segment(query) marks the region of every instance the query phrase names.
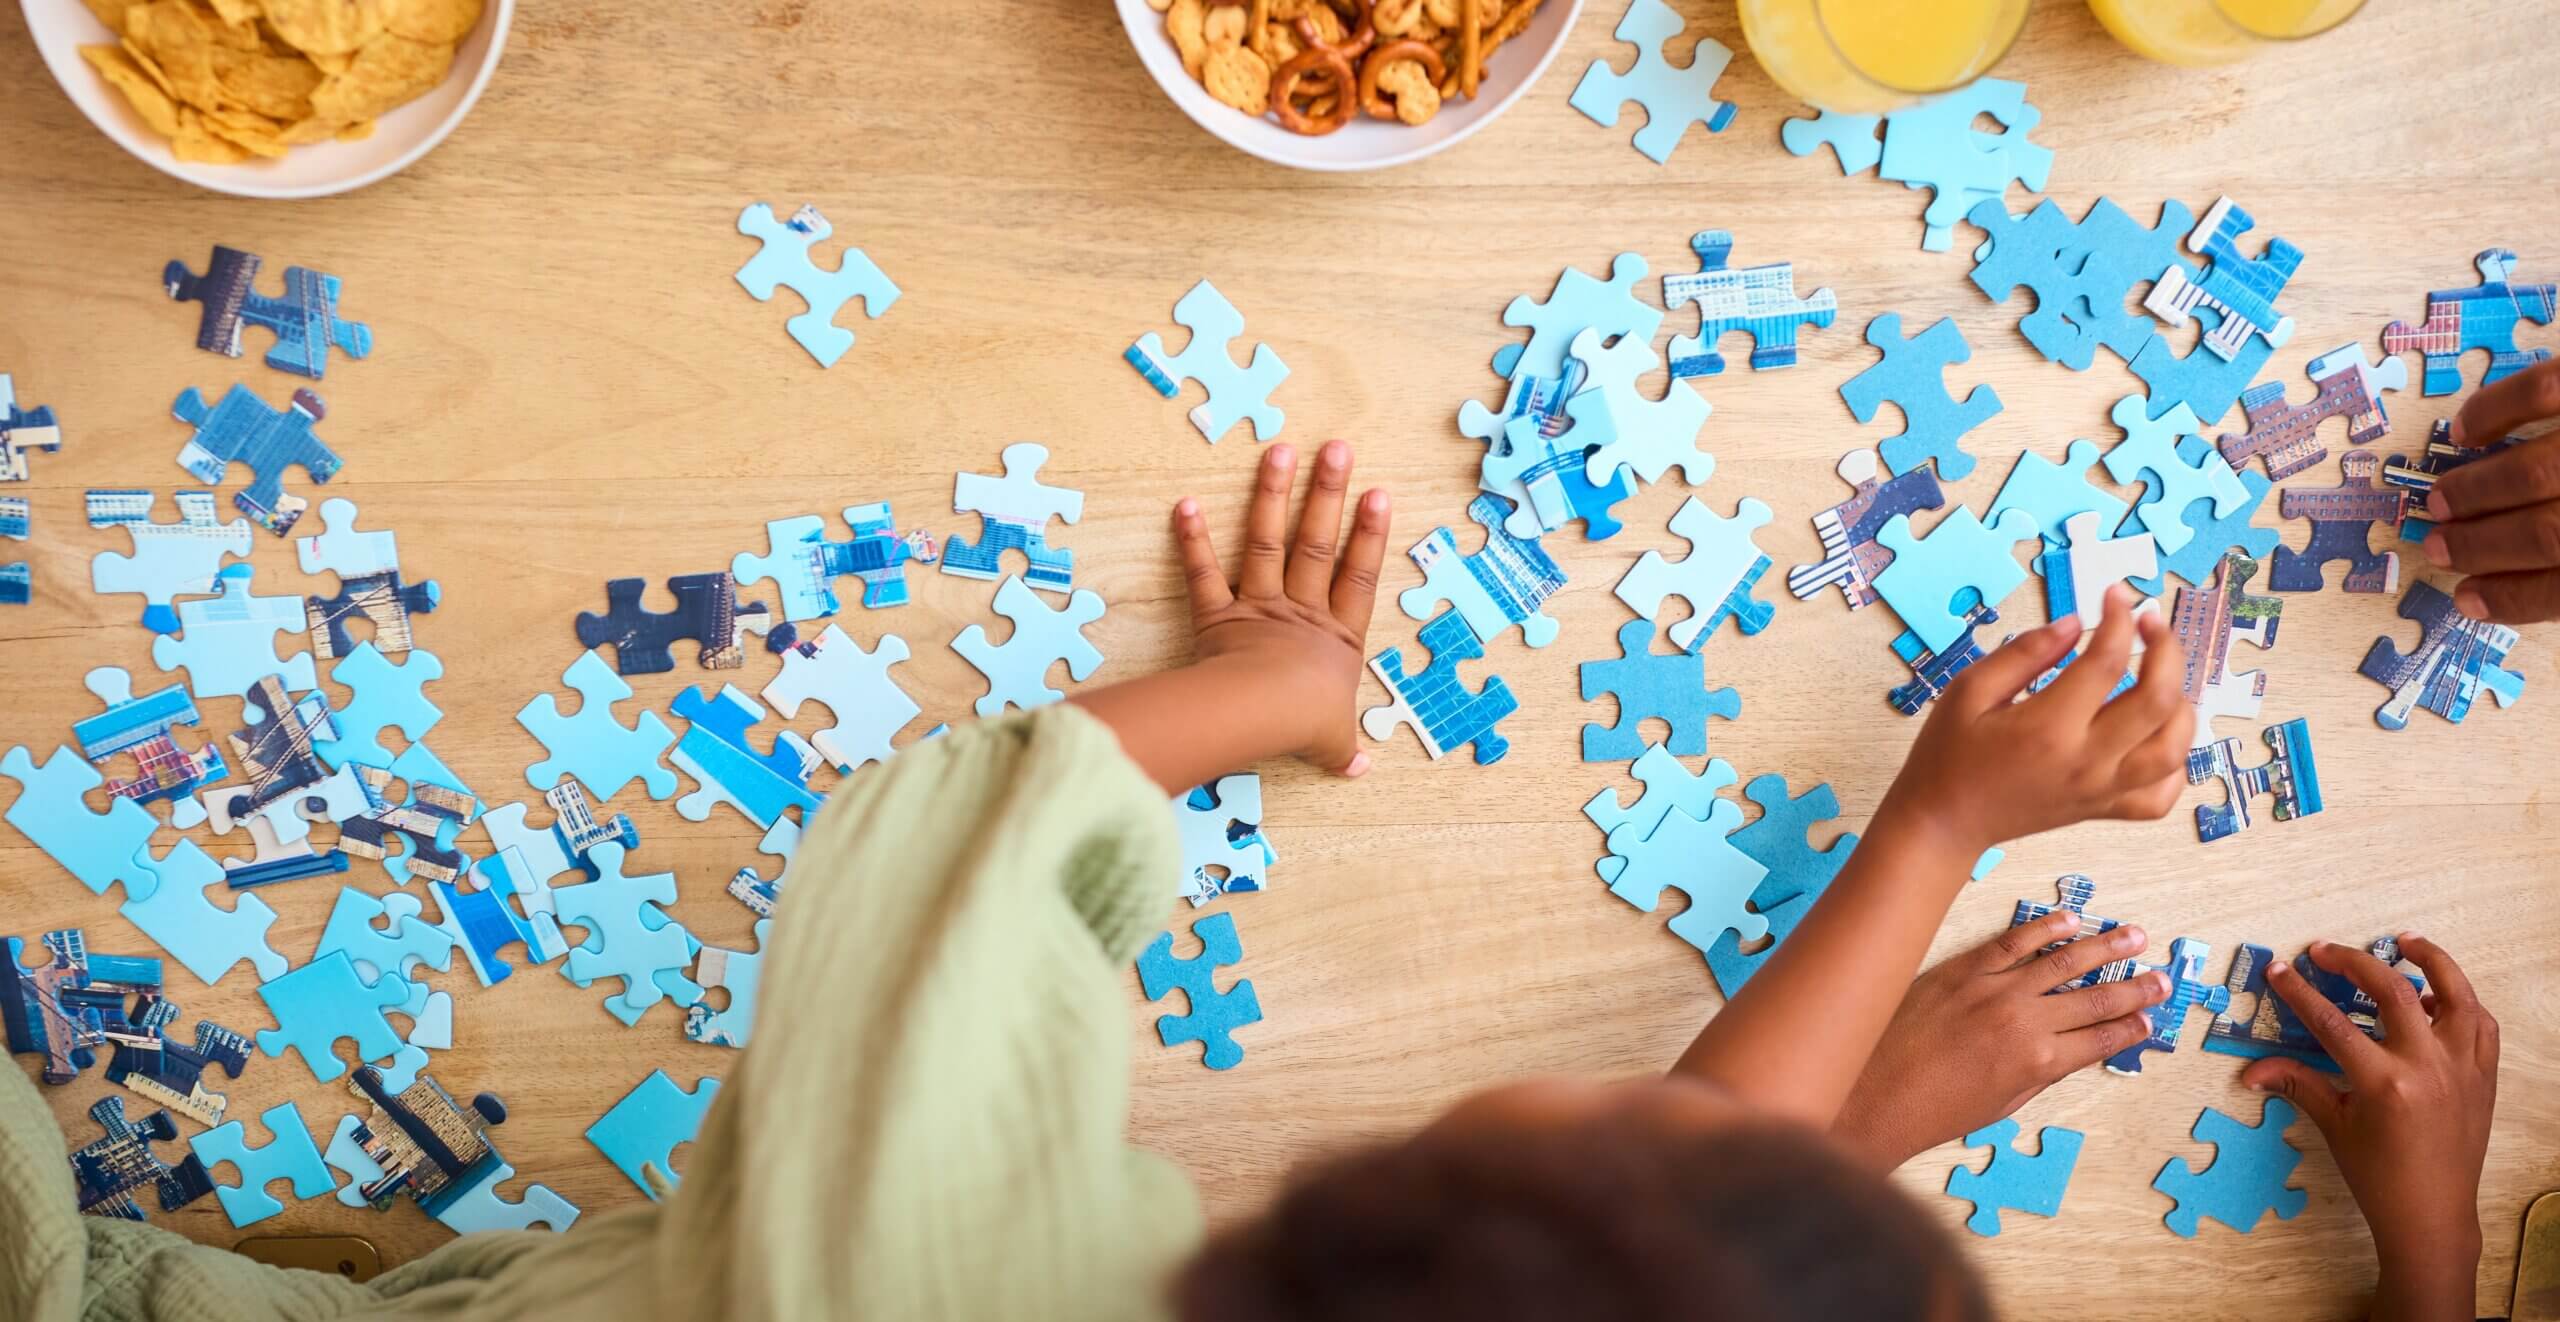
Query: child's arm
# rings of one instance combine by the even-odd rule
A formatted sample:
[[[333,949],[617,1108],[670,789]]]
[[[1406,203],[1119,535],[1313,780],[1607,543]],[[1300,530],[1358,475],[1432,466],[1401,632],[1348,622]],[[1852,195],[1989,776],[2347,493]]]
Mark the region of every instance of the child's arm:
[[[1069,698],[1111,728],[1130,757],[1171,795],[1271,756],[1294,755],[1344,776],[1358,776],[1369,768],[1349,720],[1362,672],[1362,654],[1389,526],[1389,498],[1381,488],[1362,493],[1347,544],[1341,542],[1341,515],[1351,476],[1351,447],[1339,440],[1325,443],[1292,541],[1286,513],[1297,465],[1293,447],[1276,443],[1265,453],[1248,510],[1241,572],[1231,585],[1221,567],[1199,504],[1187,497],[1174,508],[1174,527],[1195,633],[1195,660],[1189,665],[1078,693]]]
[[[2321,967],[2342,973],[2375,1002],[2385,1038],[2373,1042],[2284,960],[2268,965],[2268,982],[2340,1066],[2346,1088],[2302,1062],[2278,1057],[2255,1061],[2242,1075],[2243,1084],[2293,1101],[2321,1131],[2371,1230],[2382,1271],[2371,1316],[2379,1322],[2426,1322],[2474,1317],[2477,1263],[2482,1248],[2476,1201],[2496,1097],[2499,1028],[2454,960],[2430,939],[2403,934],[2399,949],[2425,973],[2429,989],[2422,997],[2402,976],[2364,950],[2323,942],[2314,952]]]
[[[1707,1024],[1674,1071],[1704,1078],[1762,1110],[1828,1129],[1866,1064],[1954,896],[1982,851],[2001,842],[2093,818],[2156,818],[2168,812],[2181,790],[2193,713],[2180,689],[2181,653],[2156,613],[2136,622],[2129,613],[2130,592],[2120,585],[2110,591],[2082,656],[2045,691],[2020,701],[2017,695],[2084,638],[2078,620],[2070,617],[2030,632],[1970,667],[1942,696],[1849,863],[1766,967]],[[2123,673],[2138,630],[2148,647],[2137,686],[2110,701],[2108,693]]]
[[[1925,972],[1910,986],[1836,1121],[1833,1137],[1879,1171],[1889,1171],[1929,1148],[1972,1132],[2011,1113],[2056,1081],[2145,1039],[2152,1029],[2145,1011],[2167,1000],[2171,984],[2158,972],[2052,995],[2052,989],[2108,963],[2138,955],[2148,947],[2141,928],[2129,925],[2074,941],[2082,917],[2066,909],[2010,930]]]

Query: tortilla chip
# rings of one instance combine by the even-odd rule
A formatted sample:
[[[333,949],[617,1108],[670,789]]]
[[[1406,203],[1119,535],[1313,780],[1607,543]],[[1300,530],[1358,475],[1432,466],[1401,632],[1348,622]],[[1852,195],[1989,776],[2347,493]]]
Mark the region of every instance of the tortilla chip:
[[[80,54],[111,85],[121,92],[138,114],[152,130],[164,136],[175,135],[178,125],[177,107],[153,78],[146,74],[122,47],[101,44],[80,47]]]
[[[341,126],[332,121],[314,116],[286,125],[279,132],[279,141],[288,146],[306,145],[328,141],[337,135]]]
[[[348,142],[361,141],[372,136],[376,127],[376,121],[368,118],[342,126],[335,135],[337,141]]]
[[[132,62],[146,74],[159,88],[164,95],[174,100],[177,94],[166,75],[152,58],[127,37],[120,41],[120,47]]]
[[[127,6],[125,0],[83,0],[87,7],[98,21],[119,37],[125,35],[124,17]]]
[[[203,112],[203,123],[208,132],[232,143],[255,155],[272,158],[284,156],[288,147],[280,139],[280,126],[272,120],[248,111],[232,109],[220,109]]]
[[[482,0],[388,0],[384,16],[387,30],[415,41],[430,44],[457,43],[476,27],[482,12]]]
[[[216,48],[213,24],[184,0],[157,0],[129,8],[126,19],[129,39],[156,63],[177,99],[203,108],[223,103],[223,92],[213,70],[212,57]]]
[[[368,42],[345,71],[328,76],[310,96],[312,108],[317,115],[341,122],[371,119],[411,100],[440,83],[450,70],[453,53],[452,45],[428,45],[386,32]]]
[[[267,22],[287,41],[307,54],[356,52],[382,32],[384,0],[262,0],[262,11]]]
[[[287,122],[303,119],[310,114],[309,95],[321,82],[323,74],[304,57],[243,53],[217,50],[213,63],[215,74],[230,102],[263,116]]]
[[[324,74],[343,73],[353,62],[354,56],[352,52],[324,53],[302,52],[303,56]]]
[[[252,24],[259,14],[258,0],[206,0],[220,23],[229,26],[246,26]]]
[[[248,159],[248,153],[238,145],[209,131],[199,112],[192,108],[181,106],[176,130],[172,136],[172,150],[177,159],[185,162],[215,164],[236,164]]]

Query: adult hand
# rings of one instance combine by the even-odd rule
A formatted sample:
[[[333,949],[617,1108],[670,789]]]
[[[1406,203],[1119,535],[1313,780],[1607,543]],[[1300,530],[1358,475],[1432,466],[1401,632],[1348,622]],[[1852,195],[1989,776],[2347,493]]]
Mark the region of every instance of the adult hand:
[[[2427,517],[2438,525],[2425,540],[2422,552],[2431,565],[2469,575],[2454,591],[2458,610],[2474,618],[2516,625],[2560,618],[2560,432],[2553,432],[2480,459],[2439,478],[2427,503]],[[2560,359],[2545,361],[2473,393],[2452,423],[2452,440],[2464,446],[2487,446],[2529,424],[2560,417]]]

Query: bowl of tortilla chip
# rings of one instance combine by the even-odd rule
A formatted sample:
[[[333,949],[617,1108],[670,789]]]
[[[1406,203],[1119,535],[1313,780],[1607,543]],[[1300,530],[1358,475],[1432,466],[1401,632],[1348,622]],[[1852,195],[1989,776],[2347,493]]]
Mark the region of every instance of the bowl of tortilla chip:
[[[470,111],[498,63],[515,0],[21,0],[42,58],[73,103],[108,137],[153,168],[207,189],[242,196],[284,198],[324,196],[360,188],[399,172],[441,142]]]

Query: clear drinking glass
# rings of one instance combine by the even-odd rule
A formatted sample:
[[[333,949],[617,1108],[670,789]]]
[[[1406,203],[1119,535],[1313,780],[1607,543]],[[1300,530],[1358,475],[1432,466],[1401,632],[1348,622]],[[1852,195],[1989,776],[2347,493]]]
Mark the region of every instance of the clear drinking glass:
[[[2029,0],[1740,0],[1739,10],[1746,42],[1771,77],[1789,92],[1820,109],[1849,113],[1882,113],[1960,88],[1986,73],[2011,47],[2025,21]]]
[[[2151,59],[2182,66],[2204,67],[2232,63],[2272,42],[2302,39],[2322,33],[2351,17],[2361,8],[2364,0],[2088,0],[2091,11],[2122,44]]]

